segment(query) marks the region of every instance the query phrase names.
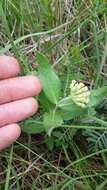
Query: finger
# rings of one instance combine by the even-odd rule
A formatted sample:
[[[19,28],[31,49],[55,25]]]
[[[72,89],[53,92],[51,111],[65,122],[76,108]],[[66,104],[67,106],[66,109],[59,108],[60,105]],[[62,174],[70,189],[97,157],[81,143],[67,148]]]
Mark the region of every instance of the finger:
[[[18,77],[10,79],[8,79],[0,81],[0,104],[6,103],[8,102],[17,100],[33,96],[38,95],[38,94],[41,90],[41,86],[40,82],[38,78],[33,76],[26,76],[24,77]]]
[[[19,126],[16,124],[9,124],[11,125],[7,125],[1,128],[0,129],[0,150],[4,149],[5,148],[9,145],[13,143],[15,140],[16,142],[16,140],[20,135],[21,131]]]
[[[19,65],[17,61],[14,57],[6,56],[0,56],[0,79],[3,79],[16,76],[20,71],[20,69]]]
[[[0,108],[0,126],[3,126],[9,124],[18,122],[22,120],[31,116],[37,111],[38,107],[37,101],[33,98],[28,98],[26,99],[20,100],[6,104],[1,105]]]

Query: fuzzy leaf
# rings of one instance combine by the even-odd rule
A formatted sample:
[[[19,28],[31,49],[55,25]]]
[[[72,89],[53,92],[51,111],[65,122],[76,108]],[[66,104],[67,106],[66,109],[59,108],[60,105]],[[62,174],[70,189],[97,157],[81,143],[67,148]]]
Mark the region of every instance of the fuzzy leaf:
[[[44,114],[44,118],[43,123],[44,121],[44,127],[48,135],[50,136],[53,129],[61,125],[63,121],[61,116],[58,112],[54,113],[52,110],[51,112],[47,113]]]
[[[87,108],[82,108],[76,105],[71,99],[72,98],[66,97],[68,98],[64,98],[64,99],[60,101],[59,107],[60,109],[60,113],[63,119],[65,120],[69,120],[75,118],[79,116],[81,116],[85,114],[87,114]]]
[[[55,140],[53,136],[50,136],[45,139],[46,146],[47,144],[48,149],[52,151],[54,147],[54,142]]]
[[[44,131],[43,123],[42,122],[31,119],[29,119],[24,122],[23,123],[21,127],[22,131],[27,133],[30,134],[35,134],[40,133]]]
[[[39,67],[38,71],[39,77],[43,87],[43,90],[46,96],[52,103],[57,104],[61,91],[61,88],[60,81],[54,70],[50,64],[48,60],[43,54],[39,53],[37,55],[37,60],[39,64]]]
[[[43,110],[49,112],[51,109],[52,111],[52,109],[54,105],[54,104],[51,103],[46,96],[43,91],[42,91],[38,97],[38,99]]]
[[[103,102],[103,100],[107,95],[107,86],[103,86],[102,88],[96,89],[91,91],[90,101],[89,106],[97,106],[102,100]]]

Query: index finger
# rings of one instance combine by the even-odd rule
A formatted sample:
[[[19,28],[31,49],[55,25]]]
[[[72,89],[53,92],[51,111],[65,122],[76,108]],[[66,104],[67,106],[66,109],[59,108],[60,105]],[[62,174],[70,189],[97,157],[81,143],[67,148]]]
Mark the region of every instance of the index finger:
[[[4,56],[0,56],[0,79],[4,79],[16,76],[20,71],[20,67],[17,61],[14,57],[8,56],[2,55]]]

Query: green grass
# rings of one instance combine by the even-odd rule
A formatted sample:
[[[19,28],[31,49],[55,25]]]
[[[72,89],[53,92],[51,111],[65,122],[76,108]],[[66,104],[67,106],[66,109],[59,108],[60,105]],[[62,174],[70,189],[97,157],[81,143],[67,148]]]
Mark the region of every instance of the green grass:
[[[66,96],[70,81],[73,79],[81,81],[93,88],[97,88],[106,83],[107,73],[106,75],[107,68],[106,64],[107,52],[107,5],[106,0],[89,0],[85,1],[77,0],[72,1],[68,0],[6,0],[0,0],[0,54],[13,55],[17,58],[22,68],[22,74],[26,75],[30,74],[35,70],[33,66],[37,64],[36,57],[37,50],[46,55],[59,75],[64,89],[64,96]],[[84,118],[76,118],[75,124],[84,125],[82,129],[77,130],[74,125],[74,129],[67,128],[62,130],[55,131],[52,137],[49,137],[44,133],[34,135],[30,135],[23,133],[15,144],[0,153],[0,190],[28,190],[79,190],[107,190],[107,134],[104,130],[101,132],[94,129],[86,129],[87,123]],[[106,122],[100,122],[104,119],[106,121],[107,102],[106,98],[102,105],[97,107],[99,120],[94,118],[90,121],[90,125],[97,123],[97,127],[102,126],[105,130]],[[42,115],[43,111],[41,107],[40,108],[39,113],[32,118],[34,120]],[[24,121],[22,125],[26,125],[26,121]],[[65,125],[71,125],[71,121]],[[103,108],[105,114],[103,114]]]

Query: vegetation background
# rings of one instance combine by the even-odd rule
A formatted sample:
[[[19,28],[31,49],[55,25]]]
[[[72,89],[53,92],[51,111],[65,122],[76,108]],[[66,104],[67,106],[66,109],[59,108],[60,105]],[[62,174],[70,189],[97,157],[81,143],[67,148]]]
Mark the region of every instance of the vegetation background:
[[[107,74],[106,75],[107,65],[106,59],[107,55],[107,0],[23,0],[0,0],[0,54],[13,55],[17,58],[22,68],[22,74],[27,75],[30,73],[34,73],[38,67],[36,56],[37,51],[39,51],[46,55],[52,65],[56,70],[60,78],[63,85],[63,91],[73,79],[78,81],[82,81],[89,87],[97,88],[106,84]],[[84,128],[79,130],[65,129],[59,129],[50,138],[44,132],[32,135],[23,133],[18,141],[13,145],[0,153],[0,190],[79,190],[107,190],[107,134],[106,129],[101,131],[93,129],[88,129]],[[97,107],[98,117],[106,121],[107,111],[107,98]],[[41,117],[43,111],[40,106],[40,111],[33,118],[33,122],[37,117]],[[98,121],[98,126],[107,126],[107,123],[102,123]],[[26,120],[22,124],[22,128],[30,123]],[[30,124],[32,128],[35,127],[35,123]],[[78,122],[79,118],[75,118],[75,123]],[[90,123],[95,124],[95,121],[91,120]],[[84,123],[88,121],[83,120]]]

